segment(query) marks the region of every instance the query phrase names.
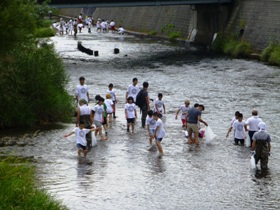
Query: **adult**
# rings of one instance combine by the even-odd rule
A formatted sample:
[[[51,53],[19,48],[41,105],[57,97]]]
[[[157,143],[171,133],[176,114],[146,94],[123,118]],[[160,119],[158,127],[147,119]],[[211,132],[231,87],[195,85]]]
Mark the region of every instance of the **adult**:
[[[137,85],[138,81],[138,79],[137,78],[133,78],[132,83],[132,84],[128,86],[125,99],[126,99],[125,103],[127,103],[127,98],[131,96],[132,97],[133,97],[135,103],[136,101],[136,97],[140,90],[139,86]]]
[[[85,85],[85,79],[84,77],[80,77],[79,79],[80,83],[81,84],[77,85],[75,91],[76,99],[78,102],[82,99],[85,99],[88,104],[89,98],[89,94],[88,87],[89,86]]]
[[[204,123],[206,127],[207,126],[209,125],[201,118],[202,112],[203,110],[204,112],[204,106],[200,104],[195,108],[194,107],[190,109],[189,110],[186,114],[187,127],[188,135],[188,144],[192,144],[195,143],[198,147],[199,143],[198,137],[199,133],[199,130],[198,121]],[[194,143],[192,140],[192,134],[194,134]]]
[[[259,118],[258,113],[258,111],[256,110],[252,110],[252,117],[248,118],[245,123],[245,125],[247,128],[249,132],[248,132],[251,142],[251,146],[252,144],[252,140],[253,142],[252,138],[255,132],[257,132],[259,130],[258,125],[261,121],[262,122],[261,118]]]
[[[259,131],[255,132],[252,138],[253,139],[252,148],[252,152],[255,158],[256,164],[257,164],[260,159],[261,161],[261,168],[262,170],[266,170],[267,169],[268,159],[269,154],[270,156],[271,146],[271,140],[270,136],[266,131],[266,124],[263,122],[258,123]]]
[[[141,98],[143,101],[143,105],[141,105],[140,109],[142,114],[141,118],[142,124],[142,128],[145,128],[147,113],[150,109],[150,100],[148,95],[148,91],[147,90],[149,86],[148,82],[143,82],[143,89],[141,89],[141,91],[137,94],[140,94]]]
[[[93,124],[93,116],[92,109],[87,105],[87,101],[85,99],[81,99],[79,102],[80,107],[79,105],[77,112],[77,116],[76,127],[78,124],[78,122],[83,121],[84,123],[84,128],[89,129],[93,128],[92,127],[91,125]],[[86,134],[86,138],[88,150],[91,148],[92,144],[92,137],[91,132],[90,132]]]

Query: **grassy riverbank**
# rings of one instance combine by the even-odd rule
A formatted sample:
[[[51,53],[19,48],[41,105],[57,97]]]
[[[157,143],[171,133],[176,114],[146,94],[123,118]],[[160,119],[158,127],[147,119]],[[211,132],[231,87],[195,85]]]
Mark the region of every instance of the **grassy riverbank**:
[[[232,36],[219,34],[218,35],[214,42],[212,47],[214,51],[219,53],[223,53],[232,57],[237,58],[256,58],[268,64],[273,65],[280,66],[280,44],[278,43],[271,43],[261,52],[255,52],[252,47],[251,43],[247,42],[246,40],[240,39],[238,40]]]
[[[0,201],[0,209],[16,209],[29,210],[36,209],[55,210],[68,209],[60,203],[62,202],[57,201],[44,190],[38,188],[37,186],[35,174],[35,168],[29,163],[25,160],[17,159],[10,157],[0,161]]]
[[[1,0],[0,9],[1,10],[0,17],[1,20],[0,25],[1,30],[0,49],[0,92],[1,98],[0,109],[1,113],[0,122],[0,129],[19,127],[30,127],[37,126],[43,123],[64,122],[69,122],[74,112],[73,99],[66,90],[66,86],[68,82],[68,77],[64,69],[63,61],[55,51],[53,46],[47,44],[40,39],[42,37],[48,37],[54,35],[54,31],[50,27],[52,21],[44,19],[50,9],[46,3],[39,5],[36,1],[18,0]]]

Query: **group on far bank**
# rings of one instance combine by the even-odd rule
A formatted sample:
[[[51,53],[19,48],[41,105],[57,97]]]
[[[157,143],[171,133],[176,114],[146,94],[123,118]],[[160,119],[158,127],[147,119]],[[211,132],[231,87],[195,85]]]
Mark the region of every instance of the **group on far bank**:
[[[89,16],[87,16],[84,20],[82,15],[81,13],[78,17],[72,18],[71,18],[67,21],[64,20],[64,18],[60,18],[60,21],[58,22],[53,23],[52,27],[57,29],[60,35],[69,34],[67,35],[72,35],[72,34],[76,37],[78,32],[81,33],[86,26],[88,33],[91,33],[94,26],[96,26],[96,32],[100,32],[107,33],[110,31],[113,33],[117,32],[118,34],[122,35],[125,33],[125,29],[121,26],[117,27],[116,29],[116,24],[114,20],[109,21],[109,20],[102,19],[98,18],[95,24],[93,17]]]

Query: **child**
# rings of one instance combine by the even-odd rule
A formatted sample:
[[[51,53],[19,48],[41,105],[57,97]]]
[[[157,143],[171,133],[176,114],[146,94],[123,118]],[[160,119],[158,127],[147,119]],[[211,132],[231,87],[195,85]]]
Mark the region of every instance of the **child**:
[[[106,98],[104,103],[105,103],[107,107],[106,112],[108,117],[109,116],[110,129],[111,127],[112,129],[112,114],[114,109],[113,108],[114,104],[112,100],[111,101],[111,96],[108,92],[108,94],[106,94]]]
[[[107,94],[108,92],[111,96],[111,99],[113,102],[114,103],[113,108],[113,118],[117,118],[116,113],[116,106],[117,100],[115,92],[115,90],[113,90],[113,85],[111,82],[108,87],[109,87],[109,90],[107,90]]]
[[[163,150],[161,144],[161,142],[165,135],[165,131],[164,129],[162,120],[159,118],[159,114],[155,112],[153,115],[154,117],[155,122],[156,120],[156,127],[155,131],[154,136],[156,143],[159,153],[160,156],[163,155]]]
[[[179,118],[178,117],[179,112],[182,111],[181,118],[182,123],[182,127],[185,128],[187,124],[186,119],[186,114],[191,107],[190,105],[190,101],[188,100],[186,100],[185,103],[185,105],[181,105],[176,114],[175,119]]]
[[[95,130],[95,128],[88,129],[84,129],[84,122],[82,121],[79,122],[79,127],[77,127],[70,133],[64,136],[65,138],[73,134],[75,134],[76,140],[78,151],[77,150],[79,158],[80,157],[82,152],[83,151],[85,158],[86,156],[88,151],[87,148],[86,134],[90,132],[91,131]]]
[[[104,98],[100,97],[97,99],[99,99],[97,104],[93,109],[94,114],[93,112],[94,123],[96,127],[95,134],[96,137],[98,133],[99,133],[103,141],[104,140],[108,140],[102,133],[102,123],[104,120],[103,116],[104,112],[104,108],[103,104],[104,102]]]
[[[241,113],[239,113],[237,117],[237,120],[235,121],[234,122],[231,129],[228,132],[227,137],[230,132],[231,132],[232,128],[234,129],[234,144],[237,145],[239,141],[242,146],[244,145],[244,141],[246,137],[247,127],[246,129],[245,122],[243,120],[243,114]]]
[[[151,110],[149,110],[147,114],[148,114],[148,118],[146,118],[146,123],[148,131],[149,136],[150,146],[152,146],[152,141],[154,137],[154,133],[156,128],[156,122],[153,117],[153,111]]]
[[[165,115],[166,112],[164,102],[162,99],[163,95],[164,94],[160,93],[158,94],[158,98],[155,102],[155,112],[156,112],[158,113],[160,118],[162,117],[162,112],[163,110]]]
[[[133,97],[128,97],[128,103],[125,104],[125,116],[127,120],[127,132],[129,132],[129,127],[131,126],[133,134],[134,132],[134,126],[135,118],[137,118],[136,105],[134,103]]]

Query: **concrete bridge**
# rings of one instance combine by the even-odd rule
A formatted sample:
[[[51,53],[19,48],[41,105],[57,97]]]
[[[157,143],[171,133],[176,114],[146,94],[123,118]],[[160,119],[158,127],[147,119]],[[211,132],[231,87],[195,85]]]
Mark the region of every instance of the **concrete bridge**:
[[[122,0],[124,1],[116,0],[51,0],[50,7],[59,8],[74,8],[95,7],[127,7],[148,6],[162,6],[183,5],[189,5],[208,4],[219,4],[230,3],[233,1],[231,0]],[[38,0],[39,3],[43,2],[43,0]]]

